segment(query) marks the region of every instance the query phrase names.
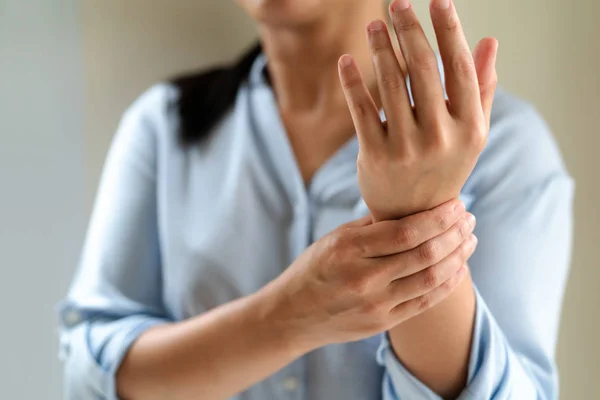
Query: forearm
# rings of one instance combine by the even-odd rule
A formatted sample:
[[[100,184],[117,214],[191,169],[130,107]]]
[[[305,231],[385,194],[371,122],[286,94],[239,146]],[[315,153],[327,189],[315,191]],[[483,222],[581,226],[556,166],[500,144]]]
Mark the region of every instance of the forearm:
[[[142,399],[221,399],[228,398],[262,380],[291,362],[303,353],[291,333],[272,312],[269,289],[265,288],[254,295],[232,302],[201,315],[183,322],[149,330],[134,343],[117,374],[118,393],[122,398],[131,400]]]
[[[470,275],[456,289],[454,293],[442,302],[428,310],[398,325],[389,331],[390,340],[394,351],[401,362],[413,375],[439,395],[445,398],[456,398],[464,388],[466,384],[472,335],[475,313],[475,298]]]

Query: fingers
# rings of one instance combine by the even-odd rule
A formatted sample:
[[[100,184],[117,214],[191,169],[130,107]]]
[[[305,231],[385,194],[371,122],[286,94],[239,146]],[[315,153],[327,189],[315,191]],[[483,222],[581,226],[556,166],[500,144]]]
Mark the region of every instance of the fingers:
[[[455,8],[451,0],[431,0],[430,12],[441,56],[444,66],[446,88],[450,105],[450,112],[459,118],[472,120],[481,116],[481,105],[476,71],[472,55]]]
[[[386,269],[384,275],[390,280],[403,280],[402,278],[410,279],[425,271],[431,266],[439,263],[453,252],[469,239],[475,227],[475,219],[472,214],[466,213],[464,217],[458,221],[448,230],[413,249],[403,253],[378,259],[382,264],[376,268]]]
[[[489,130],[492,105],[497,84],[498,79],[495,65],[497,56],[498,46],[497,40],[493,38],[485,38],[479,42],[474,51],[474,61],[477,74],[481,103],[488,129]]]
[[[367,33],[372,56],[372,60],[383,106],[386,114],[386,118],[393,132],[406,131],[405,127],[412,125],[414,119],[410,100],[408,93],[404,74],[401,69],[390,39],[386,24],[379,20],[375,20],[368,25],[367,29]]]
[[[360,147],[366,150],[372,149],[382,145],[384,140],[384,132],[378,110],[363,80],[360,72],[354,60],[348,55],[344,55],[339,59],[338,66],[339,76],[347,103],[356,129]]]
[[[467,275],[468,271],[468,267],[463,264],[453,276],[437,287],[429,292],[420,296],[399,304],[392,309],[390,313],[397,319],[397,323],[407,320],[431,308],[445,299],[454,291]]]
[[[395,280],[389,286],[390,298],[394,299],[394,305],[396,305],[423,296],[437,288],[448,280],[452,278],[459,268],[465,264],[474,251],[477,243],[475,236],[470,234],[467,240],[464,241],[447,256],[437,263],[419,272],[402,279]]]
[[[372,224],[372,216],[369,214],[359,219],[352,221],[349,222],[339,226],[338,229],[346,229],[362,227]]]
[[[387,256],[411,250],[446,231],[465,215],[465,206],[460,200],[454,199],[431,210],[422,212],[399,220],[393,220],[380,222],[352,230],[352,243],[359,252],[362,257],[367,258]]]
[[[412,93],[416,106],[417,119],[422,122],[428,117],[436,117],[442,112],[447,112],[445,103],[443,90],[437,64],[437,60],[414,11],[408,0],[395,0],[390,6],[390,13],[410,78]]]

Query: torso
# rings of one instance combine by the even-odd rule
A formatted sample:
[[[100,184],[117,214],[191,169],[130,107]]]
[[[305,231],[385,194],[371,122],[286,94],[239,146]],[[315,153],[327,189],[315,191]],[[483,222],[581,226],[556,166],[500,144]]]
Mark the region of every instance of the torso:
[[[174,121],[164,128],[168,131],[159,136],[158,173],[157,180],[159,243],[161,254],[163,297],[167,313],[176,320],[190,318],[220,305],[255,292],[277,277],[313,242],[342,224],[366,215],[368,210],[361,197],[357,181],[356,161],[359,143],[353,137],[336,150],[323,151],[318,157],[303,159],[299,150],[294,148],[279,114],[273,93],[267,84],[252,82],[241,89],[232,112],[217,127],[217,131],[206,143],[182,150],[177,140]],[[306,355],[235,398],[254,400],[276,398],[327,400],[333,399],[360,400],[380,398],[384,369],[376,362],[376,353],[381,340],[380,335],[357,342],[327,346]],[[469,208],[474,198],[467,189],[460,196]]]
[[[268,90],[257,88],[240,92],[235,108],[246,112],[236,112],[235,118],[227,118],[219,133],[203,146],[187,150],[179,156],[159,160],[159,168],[180,179],[158,180],[159,211],[159,238],[162,255],[164,300],[168,313],[178,320],[192,317],[219,305],[256,291],[275,278],[312,242],[344,223],[360,217],[368,212],[361,199],[356,177],[356,158],[358,147],[355,139],[346,143],[313,174],[310,185],[306,187],[281,123],[272,119],[277,115],[274,102]],[[352,399],[379,398],[383,369],[376,363],[375,354],[380,341],[378,336],[360,342],[328,346],[306,355],[240,396],[241,399],[296,398],[320,400],[337,398]],[[174,141],[163,147],[178,146]],[[179,197],[171,193],[186,193]],[[260,103],[260,109],[251,110]]]

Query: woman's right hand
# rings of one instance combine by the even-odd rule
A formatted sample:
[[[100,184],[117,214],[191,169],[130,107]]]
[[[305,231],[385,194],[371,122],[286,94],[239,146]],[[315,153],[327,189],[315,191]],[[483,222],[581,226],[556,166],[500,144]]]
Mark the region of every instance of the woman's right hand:
[[[447,297],[467,274],[466,262],[476,247],[476,238],[472,235],[475,219],[459,200],[452,200],[433,209],[398,220],[373,223],[369,217],[341,226],[312,245],[277,279],[268,286],[271,315],[276,323],[293,333],[294,341],[308,351],[328,344],[359,340],[384,331],[424,311]]]

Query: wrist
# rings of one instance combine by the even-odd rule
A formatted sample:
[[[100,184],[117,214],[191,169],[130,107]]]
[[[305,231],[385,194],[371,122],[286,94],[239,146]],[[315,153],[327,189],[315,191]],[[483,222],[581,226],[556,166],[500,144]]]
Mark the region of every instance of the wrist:
[[[290,301],[273,284],[269,284],[249,297],[249,303],[252,310],[251,313],[255,322],[260,326],[263,333],[275,345],[279,347],[289,356],[297,358],[321,346],[309,339],[308,330],[303,322],[294,317],[293,307]]]

